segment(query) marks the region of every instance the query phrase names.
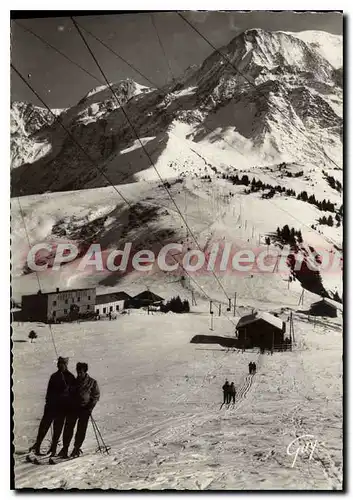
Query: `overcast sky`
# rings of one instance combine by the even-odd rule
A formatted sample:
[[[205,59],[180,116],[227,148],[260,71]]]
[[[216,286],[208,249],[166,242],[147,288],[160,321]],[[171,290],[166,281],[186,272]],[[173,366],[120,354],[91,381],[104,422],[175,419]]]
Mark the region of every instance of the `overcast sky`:
[[[105,15],[75,18],[80,23],[120,54],[158,86],[164,85],[171,77],[170,69],[174,77],[180,75],[189,65],[201,63],[212,51],[209,45],[175,13],[153,13],[153,19],[169,61],[169,66],[163,54],[150,13]],[[26,78],[30,75],[29,81],[51,108],[67,107],[73,105],[90,90],[99,85],[97,81],[69,62],[12,21],[11,26],[11,40],[12,62]],[[226,44],[239,33],[250,28],[261,28],[273,31],[277,30],[288,31],[321,30],[336,34],[342,34],[343,17],[341,13],[313,13],[269,12],[259,11],[257,12],[188,12],[184,15],[192,23],[217,47]],[[48,41],[101,80],[102,78],[96,65],[69,18],[49,18],[45,19],[22,19],[18,21]],[[87,35],[87,39],[110,81],[114,82],[129,77],[142,84],[150,85],[98,42]],[[39,104],[31,92],[17,76],[12,74],[11,100],[22,100]]]

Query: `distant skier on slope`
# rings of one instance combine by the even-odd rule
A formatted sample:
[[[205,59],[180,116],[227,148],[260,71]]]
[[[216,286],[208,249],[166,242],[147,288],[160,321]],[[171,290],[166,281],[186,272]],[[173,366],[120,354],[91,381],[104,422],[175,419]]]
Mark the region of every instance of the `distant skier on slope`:
[[[88,367],[87,363],[80,362],[76,364],[77,377],[72,392],[70,413],[66,420],[63,436],[63,447],[59,454],[60,457],[67,458],[69,446],[72,438],[76,422],[77,422],[77,428],[75,436],[74,447],[70,457],[78,457],[82,452],[81,447],[85,439],[89,418],[100,397],[100,393],[97,381],[92,378],[88,375]]]
[[[222,388],[223,392],[223,404],[228,404],[230,401],[230,397],[229,390],[230,386],[228,380],[226,380],[225,383]]]
[[[229,402],[231,402],[235,403],[235,401],[236,391],[235,386],[233,381],[230,385],[229,390]]]
[[[256,363],[253,362],[252,365],[252,373],[255,374],[256,372]]]
[[[248,365],[249,370],[249,374],[252,374],[253,364],[251,361]]]
[[[70,389],[75,382],[75,376],[67,369],[69,358],[59,357],[57,363],[58,371],[51,375],[47,388],[46,397],[46,402],[43,416],[40,423],[35,444],[29,450],[40,456],[40,447],[52,423],[53,423],[53,434],[50,452],[53,457],[56,453],[56,449],[64,424],[65,419],[68,413]]]

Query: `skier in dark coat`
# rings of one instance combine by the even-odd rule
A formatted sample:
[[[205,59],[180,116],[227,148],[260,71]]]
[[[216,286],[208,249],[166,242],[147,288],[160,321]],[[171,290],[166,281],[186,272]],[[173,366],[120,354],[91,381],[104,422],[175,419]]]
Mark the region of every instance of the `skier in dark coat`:
[[[255,373],[256,373],[256,363],[252,363],[252,372]]]
[[[231,402],[235,403],[235,401],[236,391],[235,386],[233,381],[230,385],[229,390],[229,402]]]
[[[249,374],[253,373],[252,372],[253,367],[253,363],[251,361],[248,366],[249,370]]]
[[[222,388],[223,392],[223,404],[228,404],[230,401],[229,389],[230,387],[228,380],[226,380],[225,383]]]
[[[40,456],[40,447],[52,423],[53,423],[53,436],[50,451],[52,456],[56,455],[56,450],[58,443],[64,424],[64,422],[69,410],[70,396],[70,390],[75,382],[75,377],[67,368],[69,358],[59,357],[57,363],[58,371],[51,375],[47,388],[46,397],[46,402],[43,416],[40,423],[35,444],[29,450]]]
[[[78,362],[76,366],[77,373],[77,377],[71,393],[71,404],[70,413],[66,420],[63,436],[63,447],[59,454],[60,457],[66,458],[68,455],[68,450],[73,434],[76,421],[77,427],[74,443],[74,448],[70,457],[77,457],[82,453],[81,448],[85,438],[89,419],[93,410],[97,403],[100,397],[100,393],[97,381],[90,377],[87,372],[88,368],[87,363]]]

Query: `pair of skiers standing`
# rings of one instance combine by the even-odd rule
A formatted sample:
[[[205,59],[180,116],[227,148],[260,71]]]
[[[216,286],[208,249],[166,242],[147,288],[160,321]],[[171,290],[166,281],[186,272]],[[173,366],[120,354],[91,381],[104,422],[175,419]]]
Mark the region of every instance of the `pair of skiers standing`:
[[[233,381],[230,385],[227,379],[225,383],[222,388],[223,392],[223,404],[228,404],[232,401],[234,404],[235,402],[235,398],[236,392],[234,383]]]
[[[50,450],[51,456],[56,456],[58,442],[63,429],[63,447],[58,456],[63,458],[67,458],[70,444],[73,436],[75,426],[77,422],[77,428],[74,443],[74,447],[70,457],[75,457],[81,454],[81,447],[85,438],[89,419],[93,409],[99,400],[100,394],[99,388],[97,382],[87,374],[88,368],[87,363],[78,362],[76,366],[77,378],[68,370],[68,358],[59,357],[57,363],[58,371],[51,375],[47,389],[46,398],[46,402],[42,419],[39,426],[36,443],[29,449],[40,456],[40,447],[52,423],[53,423],[53,431],[52,442]]]

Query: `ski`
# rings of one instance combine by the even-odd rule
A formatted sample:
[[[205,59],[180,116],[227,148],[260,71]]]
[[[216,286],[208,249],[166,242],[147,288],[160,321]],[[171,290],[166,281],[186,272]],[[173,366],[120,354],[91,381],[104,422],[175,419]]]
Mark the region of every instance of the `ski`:
[[[52,465],[56,465],[60,463],[67,462],[65,461],[70,461],[78,458],[83,455],[79,455],[79,456],[63,458],[61,457],[50,457],[49,460],[49,464]]]
[[[26,456],[26,461],[33,464],[38,465],[43,465],[47,463],[48,463],[48,459],[50,458],[50,454],[40,455],[36,455],[32,452],[29,452]]]

